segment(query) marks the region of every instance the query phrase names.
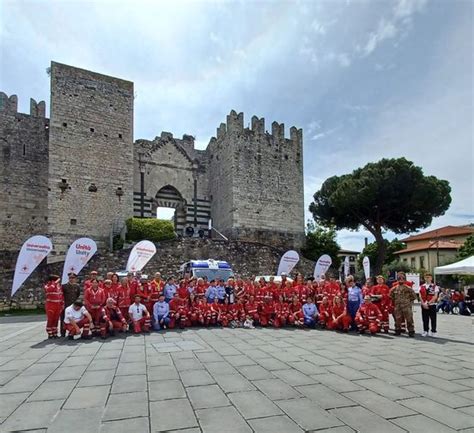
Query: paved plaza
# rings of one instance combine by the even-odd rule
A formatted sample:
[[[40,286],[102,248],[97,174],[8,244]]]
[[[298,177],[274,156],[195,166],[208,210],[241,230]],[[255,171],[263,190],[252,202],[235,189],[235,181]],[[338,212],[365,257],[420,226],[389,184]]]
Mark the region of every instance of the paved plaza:
[[[66,432],[139,433],[158,432],[205,433],[248,432],[291,433],[312,431],[338,433],[353,432],[474,432],[474,363],[473,322],[470,317],[438,315],[440,338],[379,336],[373,337],[316,330],[280,329],[242,329],[198,328],[102,340],[83,341],[45,340],[44,321],[32,318],[0,319],[0,432]],[[417,333],[421,327],[420,313],[417,306],[416,317]]]

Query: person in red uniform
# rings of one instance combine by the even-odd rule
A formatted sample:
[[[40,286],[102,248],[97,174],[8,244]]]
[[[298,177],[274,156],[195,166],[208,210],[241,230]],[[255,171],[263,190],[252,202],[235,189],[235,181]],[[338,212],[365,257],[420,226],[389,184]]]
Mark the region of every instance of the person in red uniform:
[[[380,331],[380,324],[382,317],[380,310],[376,304],[372,303],[370,295],[366,295],[364,299],[364,303],[360,305],[360,306],[356,314],[355,321],[359,329],[359,333],[363,334],[367,329],[373,335]]]
[[[94,326],[97,330],[100,328],[101,314],[102,307],[104,306],[107,298],[104,290],[99,287],[99,282],[96,280],[91,280],[91,287],[85,290],[84,295],[84,303],[85,307],[90,314],[92,318]]]
[[[140,302],[141,300],[140,296],[136,295],[134,303],[130,305],[129,310],[129,316],[132,322],[133,329],[134,333],[138,333],[142,332],[148,333],[150,329],[151,323],[151,317],[145,305]]]
[[[118,289],[118,297],[117,304],[120,309],[123,316],[128,323],[129,320],[128,311],[131,301],[129,282],[127,276],[121,279],[120,285]]]
[[[64,308],[64,298],[59,276],[55,275],[50,275],[47,282],[44,287],[45,295],[45,308],[47,317],[46,330],[49,339],[58,338],[58,325],[61,314]]]
[[[274,315],[273,326],[277,328],[285,326],[287,324],[289,312],[288,304],[287,303],[283,301],[283,297],[281,294],[278,300],[274,302]]]
[[[284,301],[288,303],[292,302],[295,292],[291,282],[287,280],[284,284],[282,280],[282,289]]]
[[[273,314],[274,316],[273,302],[271,299],[265,298],[265,299],[261,306],[260,305],[259,317],[259,321],[261,326],[265,327],[273,324]]]
[[[235,286],[235,298],[237,299],[244,300],[246,295],[246,291],[244,283],[242,279],[241,278],[237,278]]]
[[[209,318],[210,316],[209,325],[213,326],[217,325],[217,317],[219,313],[219,301],[217,297],[214,299],[212,304],[208,304],[208,312],[207,314]]]
[[[195,289],[195,293],[197,298],[200,299],[204,299],[206,290],[208,286],[205,283],[203,278],[199,278],[198,277],[197,282]]]
[[[374,286],[373,281],[371,277],[369,277],[368,279],[367,277],[365,284],[362,288],[362,293],[364,297],[367,295],[372,296]]]
[[[319,314],[319,322],[320,326],[324,328],[328,328],[329,323],[332,321],[332,305],[330,304],[328,296],[324,296],[322,300],[322,301],[317,308],[318,308]]]
[[[251,295],[248,300],[245,304],[245,308],[246,318],[253,321],[254,322],[258,322],[259,318],[258,311],[258,305],[255,301],[255,298]]]
[[[169,315],[170,321],[168,327],[171,329],[175,328],[176,325],[180,323],[180,310],[181,302],[177,292],[176,292],[173,297],[169,302]]]
[[[349,332],[349,328],[352,321],[351,317],[348,313],[342,297],[336,295],[334,298],[333,303],[331,314],[332,319],[328,324],[328,328],[332,330],[342,330],[345,332]]]
[[[95,281],[97,281],[100,287],[102,284],[103,283],[99,282],[98,276],[98,272],[96,271],[91,271],[90,274],[89,279],[85,280],[83,290],[84,288],[84,292],[92,286],[92,282]]]
[[[228,298],[226,297],[223,304],[218,304],[218,310],[219,310],[217,318],[217,323],[226,328],[229,324],[230,320],[232,320],[232,315],[229,311],[229,307],[230,307]]]
[[[140,283],[139,273],[138,271],[135,275],[131,272],[128,272],[127,277],[129,285],[130,291],[130,298],[131,296],[130,302],[133,303],[135,298],[135,296],[138,292],[138,290]]]
[[[114,287],[112,281],[113,280],[106,279],[103,284],[103,289],[105,293],[106,297],[106,299],[111,298],[117,301],[118,299],[118,287]]]
[[[292,300],[291,304],[289,304],[290,313],[288,319],[289,323],[294,326],[303,326],[304,320],[304,315],[302,311],[302,305],[300,301],[298,300],[298,296],[295,295]]]
[[[116,331],[123,332],[127,332],[127,323],[121,312],[120,308],[117,305],[116,301],[112,298],[107,298],[106,305],[103,309],[102,318],[100,329],[101,338],[105,339],[107,335],[114,336]]]
[[[393,312],[393,306],[392,301],[390,297],[390,289],[385,283],[385,278],[381,275],[376,277],[377,284],[373,286],[372,293],[372,297],[374,297],[379,308],[382,314],[381,327],[385,333],[389,333],[389,317]]]

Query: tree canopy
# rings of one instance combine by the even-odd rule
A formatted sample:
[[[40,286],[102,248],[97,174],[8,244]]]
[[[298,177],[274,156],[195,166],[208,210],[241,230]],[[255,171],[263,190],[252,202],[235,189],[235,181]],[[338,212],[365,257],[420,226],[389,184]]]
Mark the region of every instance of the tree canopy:
[[[302,251],[305,258],[312,260],[317,261],[320,256],[327,253],[332,259],[332,267],[338,269],[340,265],[340,259],[337,255],[340,249],[340,247],[336,240],[336,234],[335,230],[331,228],[327,229],[321,227],[317,227],[313,222],[308,221],[307,226],[306,243]]]
[[[422,168],[403,158],[396,159],[384,159],[355,170],[350,174],[328,178],[314,195],[314,199],[309,208],[317,224],[340,229],[356,230],[363,226],[374,236],[379,248],[374,270],[379,273],[385,260],[386,248],[383,237],[383,231],[390,230],[398,234],[412,232],[429,226],[433,218],[444,214],[451,202],[449,181],[438,179],[434,176],[424,176]]]
[[[464,243],[460,248],[458,252],[458,258],[460,259],[464,259],[474,255],[474,234],[472,234],[466,239]]]

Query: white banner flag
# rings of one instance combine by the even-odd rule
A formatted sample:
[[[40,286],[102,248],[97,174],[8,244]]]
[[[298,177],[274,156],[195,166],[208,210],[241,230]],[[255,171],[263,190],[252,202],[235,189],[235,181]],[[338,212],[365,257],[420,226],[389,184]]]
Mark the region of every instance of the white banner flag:
[[[73,242],[69,248],[66,257],[63,270],[61,282],[64,284],[68,282],[68,274],[72,272],[78,274],[97,251],[97,246],[94,240],[87,238],[81,238]]]
[[[152,242],[147,240],[143,240],[136,244],[132,250],[129,257],[126,268],[127,272],[134,272],[141,271],[156,252],[156,246]]]
[[[328,270],[332,263],[332,260],[330,256],[326,254],[322,255],[322,257],[321,255],[316,263],[313,276],[315,280],[319,282],[321,280],[321,276],[326,274],[327,270]]]
[[[345,256],[344,263],[344,273],[345,277],[349,276],[350,272],[350,267],[349,256]]]
[[[365,256],[363,260],[363,267],[366,280],[367,279],[370,277],[370,261],[368,256]]]
[[[52,250],[52,243],[46,236],[37,235],[28,239],[22,246],[17,259],[11,294],[12,297],[25,281],[37,267],[40,263]]]
[[[282,256],[279,265],[277,273],[278,277],[279,276],[283,273],[289,274],[293,269],[295,267],[299,260],[299,255],[296,251],[292,250],[289,250]]]

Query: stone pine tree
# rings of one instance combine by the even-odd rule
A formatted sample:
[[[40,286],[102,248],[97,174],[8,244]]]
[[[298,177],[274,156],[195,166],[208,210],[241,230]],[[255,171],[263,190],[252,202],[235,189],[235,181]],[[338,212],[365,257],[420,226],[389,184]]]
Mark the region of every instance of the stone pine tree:
[[[375,238],[378,248],[377,256],[374,268],[375,274],[380,272],[386,256],[386,244],[383,237],[383,232],[389,230],[398,234],[412,232],[429,226],[433,218],[444,214],[451,202],[449,181],[437,179],[433,176],[424,176],[421,168],[404,158],[384,159],[355,170],[350,174],[328,178],[314,195],[314,199],[309,208],[316,222],[322,225],[343,229],[358,230],[361,226],[368,230]]]

